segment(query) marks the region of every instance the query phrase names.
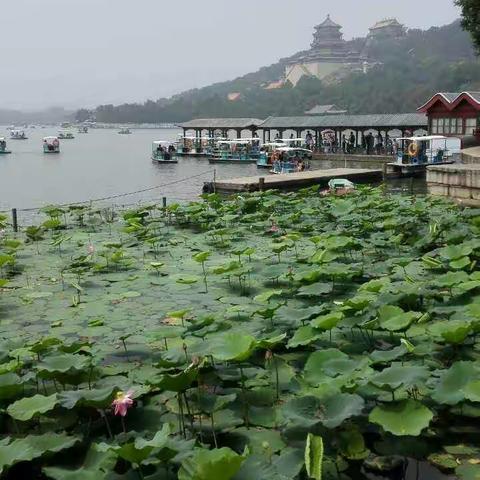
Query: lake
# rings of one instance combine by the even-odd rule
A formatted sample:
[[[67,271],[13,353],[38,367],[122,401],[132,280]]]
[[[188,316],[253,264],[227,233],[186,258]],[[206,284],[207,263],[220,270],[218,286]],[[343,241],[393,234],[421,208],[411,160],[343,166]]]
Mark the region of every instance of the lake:
[[[28,129],[28,141],[8,140],[8,148],[14,153],[0,156],[0,210],[37,208],[49,204],[72,203],[135,191],[155,186],[162,186],[154,190],[111,200],[115,205],[130,204],[141,201],[157,200],[166,195],[169,202],[195,199],[202,191],[203,182],[212,180],[215,167],[217,178],[258,175],[257,167],[251,164],[239,165],[209,165],[207,158],[181,158],[178,164],[159,165],[152,162],[150,157],[152,140],[174,140],[181,131],[176,129],[146,129],[132,130],[132,135],[119,135],[116,129],[93,129],[87,134],[77,134],[75,139],[61,141],[61,153],[57,155],[43,154],[42,137],[57,134],[57,128]],[[407,181],[390,183],[390,190],[410,192],[412,188],[418,193],[424,193],[424,183]],[[313,168],[330,168],[338,166],[331,162],[313,162]],[[0,129],[0,136],[10,137],[5,127]]]

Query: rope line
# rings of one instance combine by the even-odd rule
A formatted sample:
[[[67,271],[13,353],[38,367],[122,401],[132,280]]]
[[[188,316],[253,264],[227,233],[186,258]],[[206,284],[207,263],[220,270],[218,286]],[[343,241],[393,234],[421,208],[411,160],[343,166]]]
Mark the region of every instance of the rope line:
[[[209,174],[213,174],[214,170],[209,170],[202,173],[163,184],[151,187],[144,188],[136,191],[102,197],[83,201],[66,203],[62,204],[55,204],[55,206],[60,208],[65,207],[77,205],[81,205],[114,199],[146,192],[151,191],[168,186],[180,183]],[[18,212],[22,212],[39,211],[45,207],[33,207],[31,208],[17,209]]]

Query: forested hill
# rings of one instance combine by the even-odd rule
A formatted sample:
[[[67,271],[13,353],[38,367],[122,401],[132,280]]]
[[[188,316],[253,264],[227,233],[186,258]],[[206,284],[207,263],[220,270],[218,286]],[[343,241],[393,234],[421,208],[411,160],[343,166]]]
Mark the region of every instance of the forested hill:
[[[178,122],[200,117],[248,117],[265,118],[271,115],[299,115],[318,104],[335,104],[346,109],[351,113],[384,113],[413,111],[429,97],[438,91],[480,90],[480,61],[476,59],[469,35],[462,30],[459,21],[446,26],[423,30],[410,30],[405,38],[398,40],[384,41],[371,46],[368,51],[370,58],[379,63],[366,74],[361,73],[351,74],[341,81],[327,84],[315,78],[303,78],[295,88],[288,85],[278,89],[266,90],[265,85],[281,78],[284,68],[284,60],[234,80],[188,91],[167,99],[148,101],[143,104],[105,105],[99,106],[94,112],[98,122]],[[240,99],[233,101],[228,100],[228,94],[233,92],[241,93]],[[86,110],[77,113],[80,120],[87,115]],[[355,39],[356,46],[365,40]]]

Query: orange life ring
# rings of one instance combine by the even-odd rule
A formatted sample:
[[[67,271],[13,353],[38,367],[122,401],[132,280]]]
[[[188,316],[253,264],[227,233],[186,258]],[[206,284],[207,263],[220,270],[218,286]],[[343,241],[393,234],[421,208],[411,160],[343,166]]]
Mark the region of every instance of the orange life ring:
[[[416,157],[419,151],[419,148],[417,143],[416,142],[412,142],[408,147],[408,152],[409,156],[414,157]]]

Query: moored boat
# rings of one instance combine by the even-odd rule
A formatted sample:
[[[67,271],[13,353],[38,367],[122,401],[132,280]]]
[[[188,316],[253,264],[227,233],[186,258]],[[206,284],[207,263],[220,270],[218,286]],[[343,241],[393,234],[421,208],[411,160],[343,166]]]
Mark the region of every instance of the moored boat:
[[[74,134],[70,131],[66,130],[60,130],[58,133],[58,139],[69,140],[73,139],[75,138]]]
[[[209,158],[209,163],[246,163],[244,164],[253,163],[257,163],[257,162],[261,155],[260,139],[256,138],[245,138],[233,140],[222,140],[217,143],[217,150],[216,155]]]
[[[7,150],[7,146],[6,139],[3,137],[1,137],[0,140],[0,155],[8,154],[12,154],[10,150]]]
[[[26,135],[25,131],[23,130],[13,129],[15,130],[11,130],[10,135],[10,139],[13,140],[27,140],[28,138]]]
[[[275,174],[280,174],[300,172],[310,169],[310,161],[312,157],[312,151],[308,149],[296,147],[280,147],[275,149],[271,158],[272,166],[270,173]]]
[[[157,140],[152,143],[152,154],[151,158],[153,162],[160,163],[165,163],[169,164],[178,163],[177,154],[176,149],[174,143],[169,141]]]
[[[132,133],[130,129],[126,127],[124,127],[119,130],[118,134],[127,135],[131,134]]]
[[[44,137],[43,142],[43,149],[44,153],[49,153],[47,154],[56,153],[60,153],[60,143],[58,137],[54,136],[47,136],[49,137]]]

